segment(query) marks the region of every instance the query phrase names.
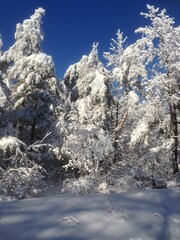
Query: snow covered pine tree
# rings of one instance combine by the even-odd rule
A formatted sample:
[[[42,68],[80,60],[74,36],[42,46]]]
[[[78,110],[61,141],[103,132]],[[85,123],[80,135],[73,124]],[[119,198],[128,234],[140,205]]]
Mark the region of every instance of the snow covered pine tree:
[[[1,58],[1,62],[6,63],[6,78],[9,83],[9,99],[11,106],[11,110],[8,116],[15,130],[12,135],[1,139],[0,145],[3,152],[3,159],[7,158],[9,162],[8,169],[3,169],[3,175],[1,179],[1,185],[6,193],[20,197],[27,197],[40,192],[46,187],[42,181],[42,177],[43,170],[41,166],[51,169],[50,165],[50,160],[55,160],[57,156],[53,151],[59,141],[55,141],[58,134],[56,127],[56,122],[57,118],[55,113],[59,103],[59,91],[57,79],[55,75],[55,68],[52,58],[41,51],[41,42],[43,39],[43,33],[41,27],[41,20],[46,11],[39,7],[32,16],[21,24],[17,24],[16,28],[15,37],[16,41],[10,49],[2,54]]]
[[[14,106],[14,122],[16,125],[16,129],[21,139],[28,144],[38,140],[42,139],[50,128],[52,117],[52,113],[56,100],[58,89],[57,78],[56,80],[55,73],[54,64],[51,57],[43,53],[40,46],[43,39],[43,34],[41,28],[41,20],[45,12],[41,7],[34,12],[30,19],[24,21],[23,24],[17,24],[15,36],[16,42],[8,51],[3,54],[3,59],[9,63],[8,76],[7,76],[11,84],[12,92],[12,102]]]
[[[110,116],[109,107],[110,99],[109,86],[109,76],[107,71],[98,58],[98,49],[97,51],[98,44],[93,44],[93,48],[88,56],[83,56],[79,62],[70,66],[66,72],[64,82],[69,92],[69,95],[71,106],[67,115],[67,125],[68,133],[66,137],[62,151],[68,162],[66,167],[78,170],[80,175],[89,174],[93,177],[96,177],[104,168],[100,165],[103,163],[106,165],[110,164],[113,158],[113,148],[110,135],[107,133],[110,127]]]

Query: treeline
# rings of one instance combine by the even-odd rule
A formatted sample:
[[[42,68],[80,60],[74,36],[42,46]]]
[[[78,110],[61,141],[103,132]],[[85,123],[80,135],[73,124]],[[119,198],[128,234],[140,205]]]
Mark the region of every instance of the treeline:
[[[42,8],[37,9],[33,15],[21,24],[17,24],[16,28],[14,45],[5,52],[0,51],[0,191],[1,195],[21,198],[39,196],[49,188],[56,184],[62,185],[62,192],[68,192],[82,194],[91,191],[120,191],[138,188],[165,187],[179,186],[179,139],[178,130],[180,106],[180,27],[175,27],[174,20],[167,15],[165,10],[160,11],[153,6],[147,5],[148,12],[141,14],[149,21],[149,25],[136,30],[139,37],[136,42],[128,46],[122,32],[118,30],[116,37],[111,43],[109,52],[103,53],[108,65],[103,66],[98,57],[98,44],[93,44],[90,54],[68,68],[62,81],[57,78],[53,61],[51,57],[42,52],[41,45],[43,38],[43,33],[41,28],[42,18],[45,12]]]

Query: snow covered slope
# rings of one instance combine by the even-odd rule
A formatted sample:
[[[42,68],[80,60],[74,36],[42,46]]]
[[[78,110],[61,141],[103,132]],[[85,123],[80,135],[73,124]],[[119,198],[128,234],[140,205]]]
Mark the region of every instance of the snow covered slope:
[[[85,239],[90,240],[141,240],[180,240],[180,189],[162,189],[160,190],[150,190],[127,193],[100,195],[95,194],[78,197],[63,195],[36,199],[32,199],[0,203],[0,239],[3,240],[56,240],[81,240]]]

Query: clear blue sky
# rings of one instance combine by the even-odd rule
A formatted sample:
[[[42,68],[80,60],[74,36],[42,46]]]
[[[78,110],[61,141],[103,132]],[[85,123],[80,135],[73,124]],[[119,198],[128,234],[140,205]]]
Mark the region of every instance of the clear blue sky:
[[[89,53],[93,42],[99,42],[99,55],[101,60],[103,60],[102,53],[109,50],[111,38],[114,38],[118,28],[119,29],[124,32],[124,36],[128,36],[127,43],[133,43],[136,37],[134,30],[139,27],[147,25],[147,23],[141,15],[140,17],[140,12],[146,12],[146,4],[150,4],[161,8],[166,8],[169,15],[175,18],[176,25],[180,25],[180,0],[1,0],[0,5],[0,33],[2,34],[4,47],[3,50],[7,50],[14,42],[14,35],[16,24],[21,22],[31,16],[36,8],[42,7],[46,10],[46,14],[43,19],[43,29],[45,34],[45,38],[42,47],[43,51],[53,57],[56,67],[57,75],[62,79],[63,76],[68,66],[80,60],[81,56]]]

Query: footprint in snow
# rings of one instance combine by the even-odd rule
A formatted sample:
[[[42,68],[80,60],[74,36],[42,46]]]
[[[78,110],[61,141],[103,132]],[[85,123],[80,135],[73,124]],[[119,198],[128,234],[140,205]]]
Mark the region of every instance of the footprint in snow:
[[[107,213],[111,215],[118,216],[124,220],[127,220],[130,216],[127,214],[118,210],[119,209],[109,209],[108,208]]]
[[[162,222],[164,220],[162,216],[163,215],[161,215],[157,213],[153,213],[153,216],[157,218],[158,220]]]
[[[78,219],[72,216],[69,216],[62,218],[62,221],[67,224],[74,225],[80,224]]]

